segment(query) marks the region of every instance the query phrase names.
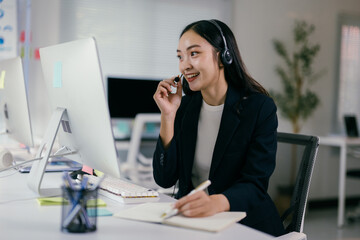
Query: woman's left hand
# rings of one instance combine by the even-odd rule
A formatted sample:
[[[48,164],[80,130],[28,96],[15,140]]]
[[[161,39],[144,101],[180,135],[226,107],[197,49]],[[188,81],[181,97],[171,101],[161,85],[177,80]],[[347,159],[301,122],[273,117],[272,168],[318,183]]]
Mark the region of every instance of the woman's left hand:
[[[177,208],[180,213],[185,216],[190,217],[204,217],[213,215],[220,212],[227,211],[231,208],[227,199],[223,194],[219,194],[211,195],[210,196],[203,191],[199,191],[199,192],[186,196],[180,199],[175,203],[174,208]]]

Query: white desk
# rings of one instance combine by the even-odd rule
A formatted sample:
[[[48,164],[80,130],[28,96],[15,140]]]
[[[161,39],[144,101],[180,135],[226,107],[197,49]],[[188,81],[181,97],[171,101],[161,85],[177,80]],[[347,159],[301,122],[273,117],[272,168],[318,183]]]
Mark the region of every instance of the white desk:
[[[339,175],[338,198],[338,227],[342,227],[344,224],[345,202],[346,178],[346,174],[347,168],[346,170],[347,158],[347,147],[352,146],[360,146],[360,138],[350,138],[339,136],[327,136],[325,137],[320,137],[320,145],[331,146],[340,148],[339,171]]]
[[[85,239],[89,240],[96,239],[116,240],[151,239],[161,240],[186,239],[247,239],[245,240],[259,239],[266,240],[275,238],[240,224],[235,224],[227,229],[219,233],[210,233],[156,224],[126,220],[113,217],[98,217],[97,226],[97,231],[90,233],[78,234],[64,233],[60,231],[61,213],[61,206],[39,206],[36,200],[36,195],[27,188],[27,174],[16,173],[7,177],[3,177],[16,171],[11,171],[0,174],[0,224],[1,239],[49,239],[53,240],[76,239]],[[124,205],[111,200],[102,196],[100,196],[107,204],[107,209],[114,213],[132,205]],[[48,176],[59,178],[61,176],[53,173],[46,173],[44,179],[46,180]],[[161,194],[161,201],[175,201],[169,197]]]

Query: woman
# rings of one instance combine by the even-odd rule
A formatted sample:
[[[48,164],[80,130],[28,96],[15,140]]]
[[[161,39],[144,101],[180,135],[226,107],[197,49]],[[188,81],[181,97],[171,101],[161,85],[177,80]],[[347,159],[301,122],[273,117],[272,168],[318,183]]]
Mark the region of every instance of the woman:
[[[264,88],[249,75],[241,58],[234,35],[227,25],[217,20],[201,20],[188,25],[180,35],[177,53],[179,60],[179,68],[184,77],[183,82],[174,83],[175,77],[161,81],[154,95],[155,100],[161,112],[160,136],[155,150],[153,163],[155,180],[159,186],[166,188],[173,187],[179,180],[179,190],[176,197],[179,199],[174,206],[182,214],[189,217],[209,216],[222,211],[246,211],[247,217],[241,223],[278,237],[285,232],[275,207],[267,192],[269,179],[274,170],[277,144],[276,138],[277,124],[276,106]],[[207,178],[213,183],[206,190],[187,196],[189,192]],[[171,87],[177,87],[177,93],[171,94]],[[181,97],[183,89],[185,96]]]

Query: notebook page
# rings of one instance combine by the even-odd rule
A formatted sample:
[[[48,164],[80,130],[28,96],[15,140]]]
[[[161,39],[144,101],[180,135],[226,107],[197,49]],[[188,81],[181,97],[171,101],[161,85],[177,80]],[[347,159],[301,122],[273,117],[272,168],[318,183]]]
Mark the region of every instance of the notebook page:
[[[175,226],[199,230],[214,232],[218,232],[235,223],[246,217],[246,212],[223,212],[209,217],[195,218],[191,218],[180,215],[177,215],[164,220],[161,215],[171,208],[172,203],[166,202],[161,202],[159,203],[147,203],[136,206],[122,211],[118,213],[114,214],[114,216],[126,219],[165,224]]]
[[[142,221],[157,223],[161,223],[163,221],[162,214],[171,208],[172,203],[166,202],[162,202],[158,203],[146,203],[138,205],[137,206],[126,209],[118,213],[114,214],[115,217],[118,217],[126,219]]]
[[[246,217],[246,212],[222,212],[209,217],[191,218],[185,217],[181,215],[178,215],[165,220],[164,219],[164,224],[182,227],[194,229],[199,230],[214,232],[218,232],[224,229]]]

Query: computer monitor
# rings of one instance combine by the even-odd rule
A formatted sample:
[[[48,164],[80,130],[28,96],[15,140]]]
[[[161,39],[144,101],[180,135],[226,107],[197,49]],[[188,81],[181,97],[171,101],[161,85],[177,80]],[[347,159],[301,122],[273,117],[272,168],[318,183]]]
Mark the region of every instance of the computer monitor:
[[[147,78],[137,78],[115,77],[107,77],[107,85],[108,101],[110,113],[111,118],[129,119],[133,119],[139,113],[160,113],[159,109],[154,100],[153,101],[153,96],[156,90],[160,80]],[[141,97],[140,101],[131,100],[134,99],[134,94]]]
[[[156,79],[135,77],[130,78],[126,77],[112,77],[107,77],[107,92],[108,102],[114,136],[116,140],[129,140],[133,130],[133,121],[137,114],[142,113],[161,113],[153,98],[153,95],[156,90],[160,80]],[[151,123],[146,123],[142,133],[143,138],[150,139],[158,138],[159,124]],[[134,95],[142,97],[140,101],[134,99]]]
[[[16,141],[30,147],[33,147],[33,139],[31,123],[29,112],[29,108],[28,101],[23,72],[22,61],[20,57],[0,61],[0,104],[4,122],[5,122],[5,129],[3,132]]]
[[[106,98],[102,75],[95,39],[93,38],[89,38],[65,43],[43,48],[40,48],[40,56],[43,74],[51,106],[54,111],[38,153],[39,157],[44,155],[43,159],[39,162],[34,163],[30,172],[28,186],[41,195],[53,195],[59,193],[58,189],[54,188],[45,189],[40,186],[48,158],[56,136],[58,136],[58,141],[60,146],[65,146],[68,151],[77,151],[77,154],[67,157],[71,159],[115,177],[120,177],[119,163],[116,149],[111,127],[109,111]],[[44,150],[46,154],[41,154]]]
[[[357,124],[357,120],[355,115],[345,115],[344,118],[345,125],[346,131],[348,137],[359,137],[358,127]]]

